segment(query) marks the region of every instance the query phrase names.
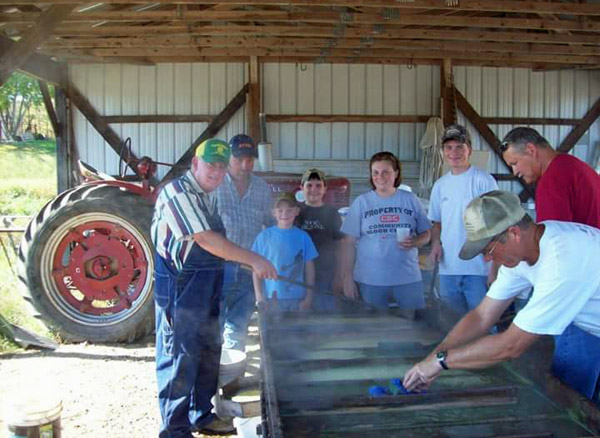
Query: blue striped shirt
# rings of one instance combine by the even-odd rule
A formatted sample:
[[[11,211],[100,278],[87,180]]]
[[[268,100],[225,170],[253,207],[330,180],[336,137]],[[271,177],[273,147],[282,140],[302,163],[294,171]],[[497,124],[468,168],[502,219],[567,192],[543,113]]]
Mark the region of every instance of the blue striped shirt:
[[[246,249],[250,249],[256,237],[260,233],[264,226],[270,226],[274,221],[271,210],[272,206],[271,190],[265,181],[254,175],[250,175],[250,184],[244,196],[240,198],[239,193],[231,176],[227,174],[222,183],[215,191],[218,204],[218,210],[226,230],[228,239],[238,245]]]
[[[181,177],[169,182],[162,188],[156,201],[151,230],[152,240],[158,254],[169,262],[173,262],[177,270],[181,269],[194,243],[193,235],[211,229],[206,215],[212,216],[217,210],[216,198],[213,193],[206,193],[200,186],[190,170]]]

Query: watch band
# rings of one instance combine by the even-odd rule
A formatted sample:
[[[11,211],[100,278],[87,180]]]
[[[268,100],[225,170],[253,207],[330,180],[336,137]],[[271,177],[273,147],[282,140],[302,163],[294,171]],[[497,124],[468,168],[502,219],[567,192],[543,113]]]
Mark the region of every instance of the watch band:
[[[441,351],[437,353],[436,356],[438,362],[444,370],[448,370],[449,368],[446,363],[445,361],[447,357],[448,353],[447,351]]]

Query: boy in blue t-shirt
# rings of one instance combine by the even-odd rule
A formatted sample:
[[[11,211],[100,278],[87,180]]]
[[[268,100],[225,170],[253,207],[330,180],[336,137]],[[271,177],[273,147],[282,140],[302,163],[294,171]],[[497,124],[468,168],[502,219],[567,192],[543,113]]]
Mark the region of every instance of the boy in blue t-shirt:
[[[262,231],[257,237],[252,247],[253,251],[263,256],[273,264],[280,275],[297,282],[303,282],[312,286],[315,281],[315,269],[313,260],[317,257],[318,253],[309,235],[304,231],[294,226],[294,222],[300,211],[299,207],[293,195],[288,193],[283,193],[277,198],[273,211],[277,224]],[[286,311],[307,310],[311,308],[313,296],[313,290],[309,289],[280,280],[263,280],[253,275],[255,294],[257,302],[269,301],[277,309]]]

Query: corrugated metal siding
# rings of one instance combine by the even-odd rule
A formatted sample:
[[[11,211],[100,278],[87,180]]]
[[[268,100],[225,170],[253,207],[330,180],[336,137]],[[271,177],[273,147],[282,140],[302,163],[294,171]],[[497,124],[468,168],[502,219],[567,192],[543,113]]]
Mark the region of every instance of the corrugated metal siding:
[[[418,115],[439,114],[439,68],[432,66],[415,66],[411,68],[404,66],[320,64],[263,64],[263,97],[264,111],[269,114]],[[417,144],[425,129],[425,124],[339,123],[269,123],[267,128],[269,140],[274,144],[274,155],[279,158],[318,159],[368,159],[373,153],[384,150],[392,151],[404,160],[413,160],[418,158]]]
[[[263,109],[268,114],[358,114],[381,115],[439,115],[440,85],[439,68],[435,66],[419,66],[300,64],[281,63],[262,65]],[[194,64],[162,64],[155,67],[116,65],[73,65],[70,70],[72,80],[90,100],[100,113],[105,115],[166,114],[218,114],[248,79],[244,64],[198,63]],[[504,116],[581,118],[600,95],[600,73],[591,71],[536,72],[524,69],[473,67],[454,67],[455,85],[483,118]],[[274,144],[274,158],[305,160],[366,160],[376,151],[390,150],[406,161],[419,160],[418,144],[426,124],[338,123],[268,123],[268,138]],[[174,162],[206,127],[206,123],[186,124],[116,124],[112,126],[123,138],[131,136],[134,152],[139,155],[148,155],[161,161]],[[117,157],[77,111],[74,117],[76,141],[82,158],[94,166],[109,173],[116,173]],[[589,163],[600,140],[600,122],[596,122],[573,150],[575,155]],[[552,145],[559,145],[573,127],[533,126],[544,134]],[[245,111],[239,111],[219,136],[226,138],[245,130]],[[475,149],[488,149],[487,145],[471,125],[467,123],[473,135]],[[494,155],[487,170],[500,173],[509,172]],[[491,125],[492,129],[501,139],[513,125]],[[518,183],[501,182],[501,187],[519,191]],[[459,122],[466,123],[464,117],[459,112]]]
[[[107,116],[111,115],[218,114],[237,93],[247,81],[245,63],[195,63],[191,64],[160,64],[156,66],[135,66],[114,64],[98,65],[71,65],[70,70],[71,80],[90,101],[99,113]],[[132,151],[139,156],[147,155],[159,161],[173,163],[181,156],[206,127],[208,123],[145,123],[141,124],[112,124],[112,128],[123,138],[132,137]],[[74,119],[75,141],[81,158],[100,170],[113,174],[117,173],[118,157],[80,113],[75,110]],[[245,111],[239,111],[217,136],[228,138],[245,130]],[[159,176],[164,175],[169,169],[160,165]]]
[[[536,72],[525,69],[470,67],[455,67],[454,72],[454,80],[456,86],[479,114],[483,117],[537,117],[560,118],[582,118],[600,95],[600,73],[591,71],[568,71]],[[573,149],[573,155],[591,164],[595,148],[599,147],[600,137],[600,122],[596,121]],[[554,147],[559,146],[574,126],[551,126],[531,125],[540,131]],[[472,134],[475,149],[488,149],[487,144],[459,112],[459,122],[466,123]],[[488,170],[499,173],[509,173],[502,162],[494,155]],[[500,139],[516,125],[489,125]],[[501,188],[520,191],[520,185],[515,182],[500,182]]]

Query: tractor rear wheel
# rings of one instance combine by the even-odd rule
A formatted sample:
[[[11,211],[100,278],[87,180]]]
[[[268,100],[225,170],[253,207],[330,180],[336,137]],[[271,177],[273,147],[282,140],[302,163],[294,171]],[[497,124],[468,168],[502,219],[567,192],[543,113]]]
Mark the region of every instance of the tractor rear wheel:
[[[131,342],[150,333],[153,328],[154,307],[152,294],[153,286],[153,249],[150,237],[150,226],[153,207],[150,201],[116,187],[99,185],[94,187],[84,186],[65,192],[47,204],[29,225],[20,245],[19,276],[26,287],[25,296],[46,323],[57,331],[63,340],[71,342]]]

